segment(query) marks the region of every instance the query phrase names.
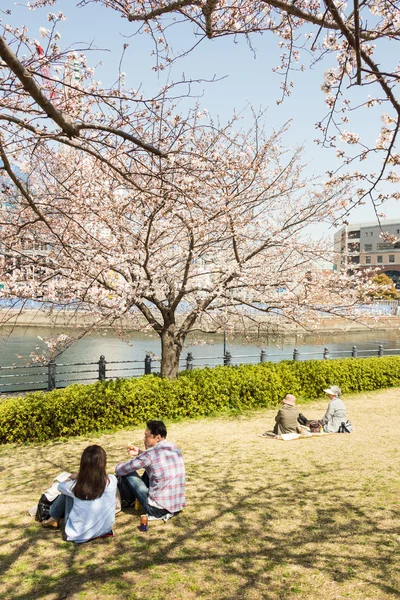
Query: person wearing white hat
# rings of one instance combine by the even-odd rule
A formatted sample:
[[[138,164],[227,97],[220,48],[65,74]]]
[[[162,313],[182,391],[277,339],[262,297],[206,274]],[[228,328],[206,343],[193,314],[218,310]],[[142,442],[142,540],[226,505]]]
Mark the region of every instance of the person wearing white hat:
[[[330,399],[327,410],[322,420],[324,432],[331,433],[340,431],[338,430],[342,422],[346,422],[346,408],[340,397],[341,395],[341,389],[337,386],[331,386],[323,391],[328,395]]]
[[[346,422],[346,409],[345,405],[341,399],[341,389],[337,386],[331,386],[323,391],[329,396],[330,400],[324,417],[318,422],[323,427],[323,431],[327,433],[333,433],[338,432],[342,422]],[[298,420],[301,424],[308,426],[310,422],[300,413]]]

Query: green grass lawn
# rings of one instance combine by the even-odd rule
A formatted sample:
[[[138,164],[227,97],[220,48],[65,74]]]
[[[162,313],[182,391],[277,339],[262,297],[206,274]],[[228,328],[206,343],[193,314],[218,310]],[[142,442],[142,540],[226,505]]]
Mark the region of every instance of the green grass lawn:
[[[142,443],[143,431],[138,429],[41,445],[0,447],[1,574],[0,598],[9,600],[114,599],[133,600],[252,599],[360,599],[399,598],[400,582],[400,480],[400,389],[393,389],[349,396],[344,399],[356,432],[350,435],[334,435],[288,442],[259,438],[256,434],[272,427],[275,410],[259,411],[236,417],[220,417],[169,424],[168,438],[177,443],[184,453],[188,474],[187,508],[181,515],[165,524],[150,522],[148,534],[138,532],[139,515],[132,511],[117,515],[114,538],[79,545],[63,542],[59,531],[42,530],[27,512],[58,472],[77,468],[82,450],[90,443],[99,443],[107,450],[110,473],[118,460],[125,459],[126,442]],[[327,403],[323,401],[299,407],[309,417],[321,418]]]

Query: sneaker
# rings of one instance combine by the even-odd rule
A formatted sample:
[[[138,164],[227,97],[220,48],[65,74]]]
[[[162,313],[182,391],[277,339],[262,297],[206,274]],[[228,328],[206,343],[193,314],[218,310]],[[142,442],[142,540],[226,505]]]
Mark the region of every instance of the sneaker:
[[[162,520],[162,521],[166,522],[173,517],[179,514],[180,511],[176,512],[178,513],[168,513],[160,517],[158,517],[150,515],[148,517],[148,521],[158,521]]]
[[[166,522],[173,517],[177,516],[182,511],[179,511],[175,513],[168,513],[161,519],[165,522]]]

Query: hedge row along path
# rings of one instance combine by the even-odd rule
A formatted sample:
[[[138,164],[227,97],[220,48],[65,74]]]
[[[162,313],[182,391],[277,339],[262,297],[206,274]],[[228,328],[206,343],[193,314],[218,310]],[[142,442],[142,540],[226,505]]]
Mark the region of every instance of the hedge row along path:
[[[8,398],[0,403],[0,443],[41,441],[87,434],[93,432],[138,425],[150,418],[172,419],[203,417],[228,411],[240,413],[244,410],[276,406],[287,393],[291,393],[304,400],[318,398],[323,393],[323,389],[333,384],[340,385],[343,393],[374,390],[400,385],[400,357],[392,357],[326,360],[298,362],[287,361],[257,365],[242,365],[238,367],[219,367],[182,373],[176,381],[153,376],[145,376],[140,378],[110,381],[86,385],[75,384],[61,390],[28,394],[23,398]]]

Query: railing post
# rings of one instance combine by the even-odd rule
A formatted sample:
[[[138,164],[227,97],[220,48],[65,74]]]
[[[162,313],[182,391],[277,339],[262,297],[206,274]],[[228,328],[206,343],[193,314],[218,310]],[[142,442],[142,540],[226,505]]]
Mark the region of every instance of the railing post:
[[[323,353],[323,359],[329,359],[329,352],[328,348],[325,347]]]
[[[186,370],[193,370],[193,356],[191,352],[188,352],[186,359]]]
[[[381,344],[379,344],[378,349],[378,357],[382,357],[384,353],[383,345]]]
[[[298,361],[299,359],[299,351],[296,347],[293,352],[293,361]]]
[[[98,377],[99,381],[104,381],[106,378],[106,363],[105,356],[103,355],[101,355],[98,364]]]
[[[264,349],[262,349],[260,355],[260,361],[261,363],[266,362],[267,354],[266,355],[266,350]]]
[[[226,351],[224,358],[224,366],[230,366],[231,364],[232,355],[231,354],[229,351]]]
[[[357,358],[358,354],[358,351],[356,346],[353,346],[352,351],[352,358]]]
[[[49,361],[48,366],[48,385],[47,390],[50,391],[56,388],[56,364],[54,360],[55,359],[53,359]]]
[[[145,375],[150,374],[151,374],[151,365],[152,359],[150,353],[146,353],[145,360]]]

